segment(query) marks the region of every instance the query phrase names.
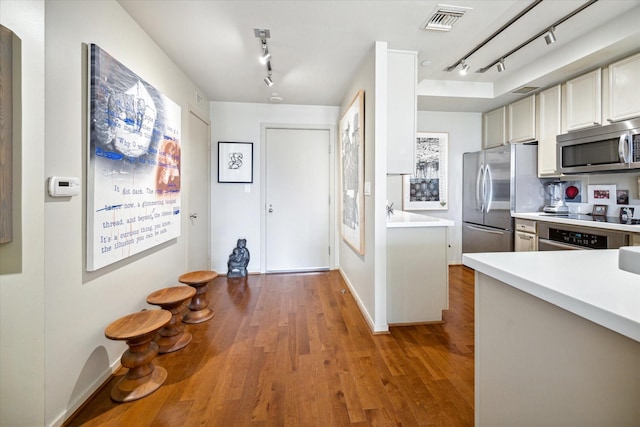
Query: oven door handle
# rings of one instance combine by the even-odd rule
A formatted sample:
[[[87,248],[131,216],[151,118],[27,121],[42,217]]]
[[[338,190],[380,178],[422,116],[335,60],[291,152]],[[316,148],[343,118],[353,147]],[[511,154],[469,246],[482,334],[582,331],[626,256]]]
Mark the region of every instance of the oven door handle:
[[[568,244],[556,242],[551,240],[539,238],[539,248],[545,245],[556,248],[561,249],[577,250],[582,249],[586,249],[588,250],[590,248],[584,248]]]

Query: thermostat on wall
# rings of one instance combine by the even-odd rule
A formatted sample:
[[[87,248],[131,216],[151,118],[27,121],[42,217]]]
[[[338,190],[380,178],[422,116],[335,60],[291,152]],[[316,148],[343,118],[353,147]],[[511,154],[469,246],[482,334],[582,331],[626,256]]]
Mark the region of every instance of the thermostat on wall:
[[[80,182],[79,178],[75,177],[50,177],[49,179],[48,192],[51,197],[64,197],[75,196],[79,195],[80,191]]]

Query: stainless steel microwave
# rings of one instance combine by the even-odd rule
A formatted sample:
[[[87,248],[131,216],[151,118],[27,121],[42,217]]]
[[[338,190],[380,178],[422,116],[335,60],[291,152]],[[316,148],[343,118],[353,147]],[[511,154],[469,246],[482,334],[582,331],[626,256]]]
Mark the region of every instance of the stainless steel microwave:
[[[640,169],[640,118],[604,126],[563,134],[557,136],[557,164],[559,173],[570,174],[594,172],[620,172]]]

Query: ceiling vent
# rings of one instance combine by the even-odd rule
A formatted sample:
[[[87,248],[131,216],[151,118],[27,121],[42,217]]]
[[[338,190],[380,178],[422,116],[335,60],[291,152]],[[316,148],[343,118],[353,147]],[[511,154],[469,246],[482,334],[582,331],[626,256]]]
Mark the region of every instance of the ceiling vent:
[[[444,5],[438,5],[437,9],[427,21],[423,24],[422,28],[425,30],[446,31],[450,31],[454,24],[464,15],[466,11],[470,10],[472,8]]]
[[[515,90],[516,91],[510,92],[513,94],[527,94],[540,88],[538,87],[530,87],[526,86]]]

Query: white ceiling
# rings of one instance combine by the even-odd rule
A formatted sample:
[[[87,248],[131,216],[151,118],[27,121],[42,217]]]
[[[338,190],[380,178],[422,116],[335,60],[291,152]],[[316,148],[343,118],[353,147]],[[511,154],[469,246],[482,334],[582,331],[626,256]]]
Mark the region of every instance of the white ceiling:
[[[274,93],[288,104],[323,105],[339,105],[356,70],[376,41],[386,41],[389,49],[417,50],[419,62],[430,61],[428,66],[419,66],[418,87],[418,109],[433,111],[486,111],[519,97],[509,93],[524,86],[546,87],[640,50],[640,0],[600,0],[555,28],[558,42],[547,46],[541,37],[505,59],[506,71],[498,73],[495,66],[484,73],[472,72],[489,64],[587,2],[587,0],[544,0],[523,17],[467,59],[472,71],[465,76],[442,70],[455,63],[535,0],[358,1],[354,0],[225,1],[207,0],[118,0],[122,6],[201,90],[211,101],[266,103]],[[424,31],[420,28],[440,3],[471,8],[449,32]],[[268,88],[263,81],[267,69],[256,59],[261,52],[260,41],[254,34],[254,28],[269,29],[274,85]]]

